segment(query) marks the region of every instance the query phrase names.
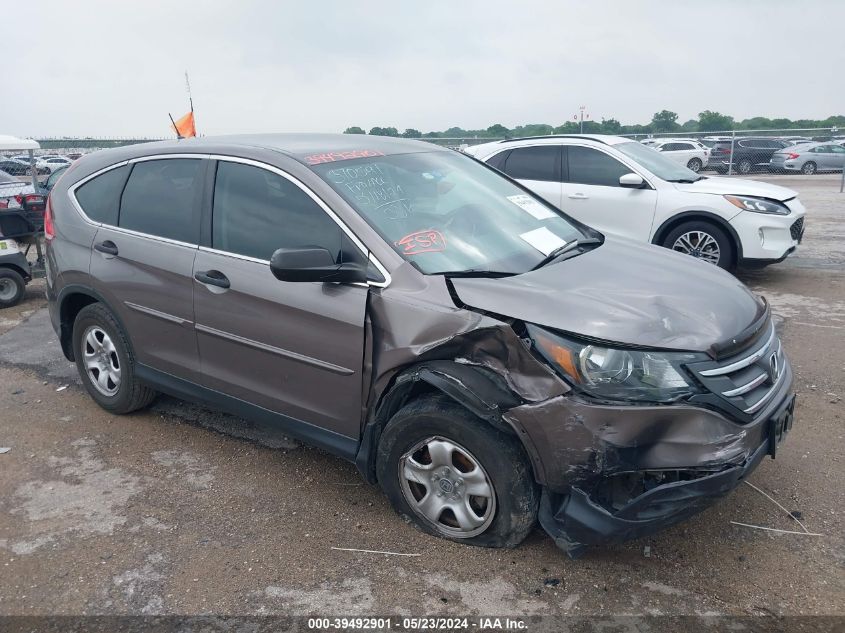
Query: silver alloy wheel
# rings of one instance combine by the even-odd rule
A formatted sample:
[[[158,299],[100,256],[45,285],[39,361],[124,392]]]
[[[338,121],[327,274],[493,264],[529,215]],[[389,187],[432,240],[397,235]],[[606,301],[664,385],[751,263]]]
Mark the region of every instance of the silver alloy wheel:
[[[0,301],[11,301],[15,296],[17,292],[17,287],[12,279],[2,278],[0,281]]]
[[[399,459],[398,470],[402,492],[408,504],[417,515],[443,535],[453,538],[471,538],[484,532],[490,525],[495,515],[496,507],[495,491],[491,480],[478,460],[465,448],[453,441],[439,436],[434,436],[421,441],[415,445]]]
[[[700,171],[702,167],[702,163],[698,158],[693,158],[687,163],[687,168],[696,173]]]
[[[90,381],[99,392],[107,396],[114,396],[119,389],[121,380],[121,371],[119,358],[114,345],[108,334],[102,328],[95,326],[87,328],[82,338],[83,362]]]
[[[720,258],[720,248],[716,239],[708,233],[699,230],[695,230],[683,234],[677,238],[672,247],[673,250],[679,252],[701,259],[711,264],[718,265]]]
[[[805,175],[811,175],[815,173],[816,168],[816,164],[810,161],[804,164],[801,170]]]

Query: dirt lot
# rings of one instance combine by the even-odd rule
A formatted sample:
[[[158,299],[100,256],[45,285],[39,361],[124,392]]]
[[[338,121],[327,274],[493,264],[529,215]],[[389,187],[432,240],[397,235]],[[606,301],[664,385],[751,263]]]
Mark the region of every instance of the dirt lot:
[[[0,614],[416,614],[468,614],[845,614],[845,478],[843,406],[845,395],[845,194],[838,194],[838,176],[761,178],[798,189],[809,210],[805,242],[787,262],[740,277],[756,291],[766,296],[783,319],[782,336],[797,374],[797,424],[775,461],[767,459],[750,479],[822,536],[781,534],[732,525],[733,521],[788,530],[800,529],[787,515],[749,486],[742,486],[719,504],[686,523],[651,538],[589,553],[572,562],[539,529],[516,551],[493,551],[461,546],[426,536],[397,518],[378,489],[362,483],[351,465],[291,441],[265,436],[238,420],[164,398],[150,412],[116,418],[99,409],[80,389],[74,369],[61,355],[44,308],[43,286],[32,284],[23,305],[0,313],[0,444],[11,449],[0,456]],[[420,556],[388,556],[337,551],[331,547],[386,550]]]

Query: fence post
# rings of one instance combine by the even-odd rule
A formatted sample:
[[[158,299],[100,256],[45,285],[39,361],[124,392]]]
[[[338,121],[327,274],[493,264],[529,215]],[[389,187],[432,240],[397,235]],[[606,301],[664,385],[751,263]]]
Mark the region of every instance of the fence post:
[[[841,192],[842,194],[845,189],[845,164],[843,164],[841,181],[840,184],[840,194]]]
[[[34,190],[38,190],[38,181],[37,174],[36,165],[34,157],[34,152],[31,148],[28,151],[30,167],[31,182]]]
[[[732,131],[731,138],[731,149],[729,159],[729,165],[727,174],[732,176],[732,170],[734,153],[735,139],[735,131]]]

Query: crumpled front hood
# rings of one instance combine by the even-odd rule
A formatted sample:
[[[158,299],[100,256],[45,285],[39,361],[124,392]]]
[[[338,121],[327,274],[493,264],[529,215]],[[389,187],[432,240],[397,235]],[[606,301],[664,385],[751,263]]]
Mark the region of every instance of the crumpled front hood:
[[[460,301],[471,307],[582,336],[644,347],[696,351],[706,351],[715,344],[729,342],[756,321],[765,310],[765,304],[732,275],[710,264],[658,247],[607,235],[603,245],[585,253],[522,275],[503,278],[455,278],[451,280]]]
[[[722,195],[742,195],[767,198],[782,201],[797,197],[797,192],[788,188],[757,181],[727,177],[706,177],[693,183],[673,183],[678,190],[694,193],[706,193]]]

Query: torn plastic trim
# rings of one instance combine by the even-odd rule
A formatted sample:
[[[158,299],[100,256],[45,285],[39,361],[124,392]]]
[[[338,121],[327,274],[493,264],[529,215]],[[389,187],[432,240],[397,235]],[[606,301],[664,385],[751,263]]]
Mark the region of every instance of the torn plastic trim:
[[[611,544],[647,536],[684,520],[711,505],[731,491],[756,468],[769,451],[769,443],[763,442],[744,464],[729,467],[721,471],[688,480],[659,485],[631,499],[626,505],[615,511],[610,511],[593,499],[580,487],[573,487],[568,494],[555,494],[544,488],[540,502],[539,521],[544,529],[571,558],[576,558],[583,554],[587,546]]]

